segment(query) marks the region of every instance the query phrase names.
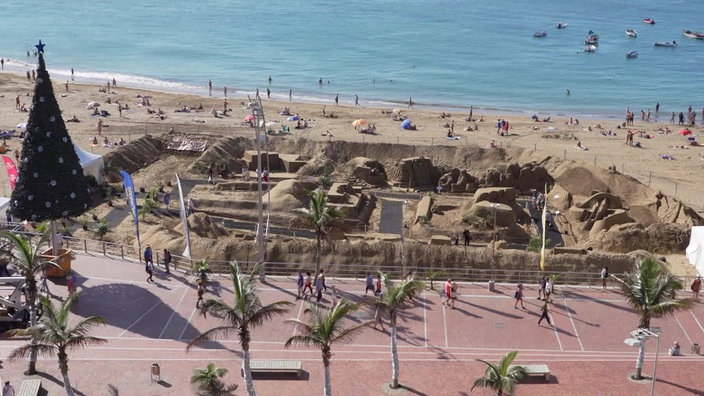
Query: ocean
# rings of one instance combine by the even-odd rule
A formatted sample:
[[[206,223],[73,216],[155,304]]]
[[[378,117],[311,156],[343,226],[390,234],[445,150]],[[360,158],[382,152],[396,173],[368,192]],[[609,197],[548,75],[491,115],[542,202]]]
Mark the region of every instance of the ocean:
[[[622,117],[627,106],[636,111],[651,109],[660,101],[660,112],[683,111],[690,105],[698,109],[704,104],[701,68],[704,63],[704,41],[683,37],[681,29],[704,30],[704,1],[667,0],[633,0],[626,2],[599,0],[523,0],[509,1],[481,0],[363,0],[336,2],[318,0],[258,1],[232,0],[122,0],[113,2],[77,1],[5,0],[0,6],[4,21],[0,26],[0,53],[9,69],[23,72],[36,64],[36,57],[26,54],[40,38],[46,43],[45,60],[55,82],[69,78],[72,67],[79,82],[104,82],[115,77],[120,85],[207,95],[207,81],[212,79],[215,96],[223,96],[222,87],[227,85],[229,96],[271,89],[272,98],[287,100],[291,89],[295,101],[331,103],[337,93],[341,103],[353,103],[356,94],[363,106],[393,107],[405,105],[411,96],[418,107],[466,111],[470,105],[480,112]],[[590,29],[602,36],[596,53],[584,53],[584,39]],[[678,41],[677,48],[654,48],[654,41]],[[629,27],[638,30],[638,38],[629,38],[624,33]],[[626,51],[640,51],[638,59],[626,59]],[[645,17],[656,19],[654,26],[642,23]],[[565,30],[554,28],[559,21],[569,24]],[[545,38],[534,38],[532,33],[545,30]]]

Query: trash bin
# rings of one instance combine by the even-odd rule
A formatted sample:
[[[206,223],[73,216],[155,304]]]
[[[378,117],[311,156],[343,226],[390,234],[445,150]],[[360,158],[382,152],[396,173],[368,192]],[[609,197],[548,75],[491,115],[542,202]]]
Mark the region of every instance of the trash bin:
[[[160,381],[160,365],[157,363],[153,363],[151,366],[151,382]]]
[[[490,280],[488,284],[488,290],[494,292],[495,290],[495,284],[494,280]]]
[[[690,353],[698,355],[700,354],[700,344],[698,343],[693,343],[691,346]]]

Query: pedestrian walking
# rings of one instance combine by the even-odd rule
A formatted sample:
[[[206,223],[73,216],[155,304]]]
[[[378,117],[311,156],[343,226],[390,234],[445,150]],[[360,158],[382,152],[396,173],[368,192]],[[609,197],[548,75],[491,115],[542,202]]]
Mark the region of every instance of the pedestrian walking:
[[[146,262],[145,269],[145,270],[148,275],[147,280],[145,280],[149,283],[154,282],[153,279],[153,274],[154,270],[153,263],[151,262]]]
[[[600,277],[602,281],[602,288],[604,288],[604,290],[607,286],[607,280],[609,276],[608,266],[604,266],[601,271],[600,273]]]
[[[316,301],[318,304],[322,300],[322,296],[324,288],[324,278],[318,277],[315,281],[315,285]]]
[[[690,287],[693,294],[692,293],[692,298],[694,299],[698,299],[702,284],[702,278],[703,277],[699,276],[698,277],[694,279]]]
[[[321,269],[319,274],[318,279],[321,283],[324,290],[324,291],[328,291],[327,290],[326,280],[324,275],[323,273],[325,271]]]
[[[375,296],[381,296],[382,294],[382,284],[381,275],[377,275],[376,283],[376,287],[374,292]]]
[[[151,263],[153,266],[153,253],[150,244],[147,244],[146,246],[143,254],[145,263]]]
[[[310,271],[307,271],[305,280],[303,288],[302,297],[305,298],[306,296],[306,290],[309,290],[311,297],[313,294],[312,284],[313,280]]]
[[[553,283],[551,279],[547,278],[545,283],[545,287],[544,291],[545,299],[546,302],[552,302],[551,295],[553,291]]]
[[[444,292],[445,301],[442,303],[450,308],[452,301],[452,279],[448,279],[445,283],[443,288]],[[454,309],[454,306],[451,307]]]
[[[553,325],[550,317],[549,312],[548,304],[546,301],[541,308],[541,316],[538,322],[538,325],[541,325],[542,320],[546,319],[549,325],[551,326]]]
[[[67,290],[68,294],[68,298],[72,298],[71,297],[76,291],[75,280],[74,276],[72,272],[69,272],[66,276]]]
[[[470,243],[472,238],[469,229],[464,229],[462,233],[464,241],[464,246],[468,246]]]
[[[374,279],[373,275],[372,274],[368,272],[366,278],[365,291],[365,295],[367,295],[368,291],[372,291],[373,294],[375,292]]]
[[[199,282],[198,284],[197,293],[197,297],[196,308],[200,308],[201,303],[203,302],[203,298],[205,290],[205,289],[202,282]]]
[[[11,384],[10,381],[6,381],[3,387],[2,391],[2,395],[5,396],[15,396],[15,392],[14,388]]]
[[[545,298],[545,289],[546,285],[547,277],[544,273],[540,278],[539,283],[539,287],[538,291],[539,297],[538,295],[538,300],[541,300],[541,297]]]
[[[518,283],[516,293],[515,291],[514,297],[516,300],[513,308],[517,308],[518,303],[520,302],[522,310],[523,309],[525,309],[523,298],[523,287],[522,283]]]
[[[304,279],[303,272],[299,270],[297,281],[297,299],[301,299],[303,291],[304,287]]]
[[[165,248],[163,251],[164,260],[163,262],[165,267],[166,273],[166,274],[170,274],[170,265],[172,258],[172,256],[169,250]]]

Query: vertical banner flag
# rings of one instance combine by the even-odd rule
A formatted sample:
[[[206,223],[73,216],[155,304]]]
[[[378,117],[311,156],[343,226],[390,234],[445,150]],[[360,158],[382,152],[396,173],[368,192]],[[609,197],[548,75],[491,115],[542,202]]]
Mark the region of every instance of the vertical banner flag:
[[[10,183],[11,189],[12,190],[14,189],[18,175],[17,167],[14,163],[10,158],[6,156],[2,156],[3,161],[5,165]]]
[[[124,170],[120,170],[120,174],[123,179],[123,183],[125,188],[125,192],[128,204],[130,207],[132,212],[135,228],[135,233],[139,247],[138,248],[140,252],[140,258],[141,256],[141,245],[139,232],[138,215],[138,211],[135,192],[134,185],[130,175]]]
[[[547,202],[548,204],[547,195],[547,183],[545,186],[545,190],[543,202],[542,221],[542,243],[540,263],[540,267],[542,271],[544,271],[546,262],[545,253],[546,242],[547,210]]]
[[[176,179],[178,188],[179,196],[179,200],[180,216],[182,221],[184,233],[185,245],[186,245],[183,254],[184,257],[191,258],[190,235],[189,231],[188,220],[185,203],[183,197],[182,188],[178,174],[176,172]]]

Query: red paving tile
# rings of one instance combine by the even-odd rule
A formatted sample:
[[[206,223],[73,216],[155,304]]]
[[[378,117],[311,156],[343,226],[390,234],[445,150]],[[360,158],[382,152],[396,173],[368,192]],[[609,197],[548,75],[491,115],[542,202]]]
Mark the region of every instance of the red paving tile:
[[[639,321],[617,292],[597,288],[561,287],[551,307],[556,328],[538,327],[537,322],[540,303],[532,286],[526,289],[526,310],[513,308],[513,285],[497,285],[497,292],[489,292],[482,284],[462,285],[455,310],[444,307],[437,292],[426,292],[402,313],[399,322],[399,352],[401,359],[401,381],[405,389],[390,391],[387,386],[391,373],[388,325],[385,332],[369,329],[358,335],[351,344],[335,347],[332,362],[333,390],[336,394],[375,395],[468,395],[473,380],[482,374],[483,366],[474,359],[498,360],[509,350],[519,350],[518,363],[548,363],[554,375],[550,383],[532,379],[517,386],[516,395],[644,395],[650,394],[650,383],[635,383],[627,378],[635,363],[637,351],[622,342]],[[109,342],[103,345],[73,352],[69,358],[73,386],[84,395],[105,395],[108,383],[117,386],[121,394],[146,395],[190,395],[188,379],[193,368],[202,367],[212,361],[231,370],[226,379],[241,386],[239,345],[236,339],[206,342],[186,353],[185,346],[197,334],[219,324],[217,318],[199,316],[195,309],[196,294],[193,285],[179,274],[167,278],[158,272],[156,284],[146,284],[143,268],[139,264],[79,255],[73,267],[81,275],[80,300],[73,306],[76,315],[99,315],[106,318],[107,325],[97,329],[95,335],[107,338]],[[290,312],[253,331],[252,358],[303,360],[305,374],[302,380],[257,378],[254,383],[260,395],[311,395],[322,393],[322,365],[318,349],[283,348],[283,342],[297,330],[285,319],[303,317],[304,302],[295,300],[294,279],[276,278],[259,287],[264,303],[282,300],[295,302]],[[653,324],[662,328],[656,395],[704,395],[704,357],[689,354],[690,342],[704,343],[704,304],[695,304],[694,311],[677,313],[674,318],[654,319]],[[38,361],[48,395],[63,393],[54,357]],[[329,284],[336,284],[345,297],[364,301],[362,280],[329,279]],[[26,361],[5,362],[2,377],[19,384]],[[212,288],[208,294],[231,299],[228,278],[216,277],[219,287]],[[647,354],[644,373],[652,373],[656,341],[647,343]],[[669,358],[665,353],[674,340],[680,341],[686,356]],[[6,340],[0,343],[0,359],[23,342]],[[155,362],[161,365],[161,382],[151,383],[149,373],[150,365]],[[360,322],[374,317],[371,309],[364,307],[350,320]],[[53,285],[52,292],[65,296],[65,286]],[[487,390],[475,390],[472,394],[489,395]]]

